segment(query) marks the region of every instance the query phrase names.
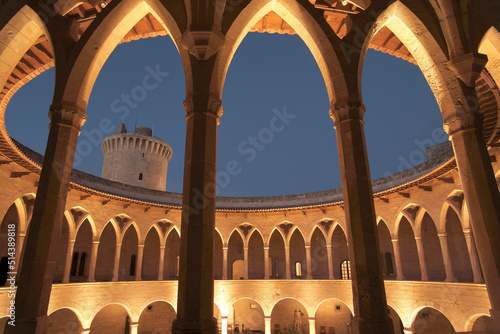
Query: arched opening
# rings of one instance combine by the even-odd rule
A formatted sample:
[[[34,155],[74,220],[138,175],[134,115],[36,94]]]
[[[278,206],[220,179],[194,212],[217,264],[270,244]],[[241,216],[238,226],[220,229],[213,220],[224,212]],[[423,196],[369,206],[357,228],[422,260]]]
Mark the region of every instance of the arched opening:
[[[160,248],[160,239],[157,231],[155,228],[151,228],[148,233],[146,237],[144,245],[143,258],[142,271],[141,276],[142,280],[157,280],[159,272]]]
[[[262,333],[265,331],[265,326],[264,313],[262,308],[255,300],[251,299],[241,299],[236,302],[229,308],[228,317],[228,323],[233,329],[237,324],[241,334],[245,330],[251,330],[253,334],[259,331]]]
[[[228,279],[240,279],[244,278],[244,250],[243,241],[239,233],[235,230],[231,235],[229,239],[228,246]],[[237,272],[233,271],[237,268]]]
[[[483,332],[487,333],[489,329],[491,324],[492,324],[493,320],[491,317],[487,316],[482,316],[475,320],[471,330],[473,332]]]
[[[337,299],[328,299],[320,303],[317,309],[315,318],[316,320],[315,325],[317,334],[346,334],[350,333],[353,315],[348,306],[343,302]]]
[[[277,231],[279,230],[274,230],[271,236],[269,243],[269,254],[270,260],[269,262],[271,266],[270,270],[271,278],[279,279],[280,278],[285,278],[285,252],[284,241],[282,235]]]
[[[166,334],[170,334],[173,320],[176,318],[176,313],[173,307],[169,303],[162,301],[157,301],[150,304],[143,310],[139,319],[138,333],[141,334],[151,333]]]
[[[218,182],[218,195],[264,196],[291,193],[303,193],[334,188],[340,186],[340,175],[335,133],[332,129],[332,122],[326,110],[330,108],[329,99],[323,78],[316,61],[311,52],[299,35],[247,33],[238,46],[228,70],[223,89],[224,120],[219,127],[218,170],[224,170],[229,162],[235,158],[235,150],[240,153],[239,165],[245,177],[231,177],[229,186]],[[302,177],[304,169],[318,177],[314,179]],[[280,173],[261,173],[271,165]],[[322,152],[309,149],[320,145],[324,148]],[[301,159],[296,159],[296,152],[301,152]],[[307,82],[308,90],[304,90],[303,82]],[[270,12],[275,18],[280,16],[275,12]],[[309,131],[315,135],[305,135]],[[286,114],[288,118],[278,117]],[[293,13],[286,18],[293,18]],[[259,14],[267,14],[262,10]],[[284,50],[294,50],[285,53]],[[235,142],[240,144],[235,148]]]
[[[265,274],[264,249],[264,245],[262,237],[258,232],[254,230],[249,240],[248,245],[248,273],[249,279],[263,279]]]
[[[445,334],[456,333],[451,323],[446,316],[439,311],[431,307],[427,307],[420,310],[416,316],[413,323],[413,327],[414,331],[419,333],[426,334],[433,334],[437,333],[441,334]]]
[[[302,303],[295,299],[287,298],[276,303],[271,312],[271,333],[276,334],[288,327],[294,328],[304,334],[309,334],[309,325],[308,320],[309,316],[306,309]]]
[[[454,275],[456,280],[460,282],[474,282],[473,274],[468,249],[460,220],[455,211],[449,207],[446,216],[446,230],[447,236],[446,236]]]
[[[219,280],[223,278],[223,248],[222,239],[219,233],[215,231],[214,236],[214,279],[219,279]]]
[[[417,248],[413,230],[407,218],[403,216],[399,224],[398,236],[401,260],[404,277],[409,280],[421,280],[421,274],[419,261]]]
[[[10,206],[5,215],[2,221],[0,228],[0,256],[1,260],[0,267],[0,286],[4,286],[7,282],[7,273],[11,271],[9,268],[9,258],[12,254],[12,247],[8,247],[9,241],[9,237],[14,238],[16,246],[19,246],[15,250],[14,254],[23,247],[19,247],[20,237],[20,218],[15,203]],[[16,268],[19,273],[20,265],[16,264]],[[20,257],[16,254],[16,258]]]
[[[95,276],[95,281],[111,281],[113,277],[113,271],[116,248],[116,233],[111,222],[108,223],[103,230],[100,237],[99,242],[96,265]]]
[[[422,242],[428,276],[430,281],[445,281],[446,275],[440,242],[437,234],[437,230],[434,222],[426,212],[422,220],[421,231]]]
[[[294,278],[306,278],[307,276],[306,255],[304,238],[298,229],[295,229],[291,237],[289,250],[290,252],[290,263],[295,265],[290,269],[292,270],[291,277]],[[297,263],[298,267],[299,271],[297,271]]]
[[[50,314],[49,316],[47,332],[48,334],[71,333],[80,333],[82,330],[82,326],[76,314],[72,310],[63,308],[56,311]]]
[[[394,253],[391,235],[385,221],[381,220],[377,226],[379,240],[379,244],[383,268],[384,279],[395,279],[395,268],[393,260],[394,258]]]
[[[126,331],[127,325],[130,321],[129,315],[126,309],[122,305],[114,304],[109,304],[101,309],[95,316],[91,323],[90,330],[90,334],[99,334],[103,333],[114,334],[122,334],[127,333]]]
[[[131,280],[135,279],[135,269],[136,260],[138,249],[138,238],[137,233],[132,223],[127,229],[123,237],[122,241],[120,259],[119,269],[118,276],[118,280],[123,281]]]
[[[392,307],[388,305],[388,309],[389,315],[392,321],[394,329],[394,334],[405,334],[404,331],[404,326],[399,315],[397,313]]]
[[[347,241],[345,234],[342,228],[338,224],[334,230],[332,236],[331,242],[332,246],[331,248],[332,256],[332,262],[334,274],[334,278],[338,279],[342,279],[341,268],[341,263],[344,261],[349,259]]]
[[[312,277],[315,279],[329,279],[328,262],[328,257],[325,237],[321,231],[319,227],[316,227],[312,235],[311,240],[311,265]]]
[[[244,269],[245,265],[243,260],[235,260],[232,264],[231,268],[232,278],[233,279],[235,280],[240,279],[244,279]]]
[[[92,230],[90,223],[87,218],[80,226],[77,233],[74,246],[74,252],[79,254],[79,256],[76,267],[78,269],[73,272],[73,266],[72,271],[70,281],[75,282],[83,282],[87,280],[89,269],[89,262],[87,256],[91,254],[92,248],[92,241],[93,237]]]
[[[176,229],[172,229],[169,234],[166,241],[165,253],[164,258],[164,280],[173,280],[178,278],[178,261],[180,249],[180,240],[179,235]]]

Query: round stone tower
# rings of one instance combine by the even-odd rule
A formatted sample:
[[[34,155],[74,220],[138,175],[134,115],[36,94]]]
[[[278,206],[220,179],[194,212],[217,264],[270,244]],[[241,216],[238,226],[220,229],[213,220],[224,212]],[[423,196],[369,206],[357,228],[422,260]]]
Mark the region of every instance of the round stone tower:
[[[145,127],[137,127],[134,133],[128,133],[124,124],[122,123],[114,134],[103,139],[101,147],[103,152],[104,158],[102,173],[102,178],[135,186],[151,189],[164,191],[166,187],[167,168],[172,155],[172,149],[169,144],[159,139],[152,137],[152,129]]]

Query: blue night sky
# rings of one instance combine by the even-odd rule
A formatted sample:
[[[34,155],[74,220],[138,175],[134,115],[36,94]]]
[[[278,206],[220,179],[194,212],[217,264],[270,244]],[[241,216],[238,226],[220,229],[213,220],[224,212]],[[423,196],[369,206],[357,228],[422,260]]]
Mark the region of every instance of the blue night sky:
[[[224,113],[219,126],[218,146],[219,196],[254,196],[295,194],[336,188],[341,186],[336,138],[329,112],[329,102],[322,76],[309,50],[298,36],[249,33],[237,51],[229,68],[223,94]],[[154,128],[154,136],[167,142],[173,147],[173,157],[170,162],[167,180],[167,191],[182,192],[185,136],[185,112],[182,104],[185,97],[185,82],[181,60],[169,36],[137,41],[119,45],[107,61],[96,82],[87,109],[87,119],[79,139],[74,168],[100,176],[103,158],[100,146],[100,138],[113,133],[120,123],[124,121],[129,132],[133,132],[135,124]],[[442,119],[434,97],[418,67],[395,57],[370,50],[365,59],[362,84],[363,96],[367,111],[364,119],[372,179],[383,177],[422,162],[423,151],[420,147],[448,140],[442,128]],[[43,155],[47,139],[49,120],[47,116],[53,93],[54,73],[52,68],[24,86],[12,99],[7,109],[6,123],[10,136]],[[121,100],[123,95],[134,95],[148,71],[157,68],[166,74],[157,87],[138,99],[129,109]],[[239,174],[226,179],[223,175],[230,161],[237,161]]]

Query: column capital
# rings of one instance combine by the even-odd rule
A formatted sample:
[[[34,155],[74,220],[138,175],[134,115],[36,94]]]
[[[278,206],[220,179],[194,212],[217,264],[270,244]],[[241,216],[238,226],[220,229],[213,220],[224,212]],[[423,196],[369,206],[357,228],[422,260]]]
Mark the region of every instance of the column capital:
[[[447,62],[447,66],[466,86],[473,87],[480,74],[486,65],[488,61],[487,56],[480,54],[476,54],[472,53],[465,54],[458,57],[453,58]]]
[[[264,250],[269,250],[269,246],[264,246]]]
[[[364,105],[361,101],[340,101],[342,102],[337,102],[334,106],[330,111],[330,116],[333,120],[336,126],[340,122],[347,120],[358,120],[362,121],[365,113],[366,109]]]
[[[420,236],[416,236],[413,238],[417,241],[419,241],[423,238]]]
[[[92,243],[95,244],[99,244],[100,242],[100,240],[93,240]]]
[[[224,246],[222,247],[224,251],[228,251],[228,246]]]
[[[188,50],[189,53],[199,60],[207,60],[216,53],[217,53],[224,43],[225,41],[225,37],[220,31],[217,27],[213,26],[211,30],[193,30],[190,28],[186,30],[181,38],[181,42],[184,49]]]
[[[211,116],[215,117],[219,120],[223,113],[222,102],[218,97],[210,96],[206,96],[200,95],[198,96],[192,96],[187,98],[183,103],[186,113],[186,118],[192,117],[193,115],[205,113]]]
[[[441,233],[438,233],[438,237],[441,238],[446,238],[447,237],[447,233],[445,232]]]
[[[450,136],[460,131],[469,130],[474,130],[479,127],[482,119],[482,115],[477,111],[470,111],[466,109],[471,108],[477,108],[477,106],[466,106],[462,104],[456,106],[457,110],[455,114],[445,119],[443,127],[445,132]],[[477,104],[476,100],[471,100],[470,103],[473,104]],[[465,102],[468,103],[469,101]]]
[[[392,243],[396,243],[400,241],[399,240],[398,238],[392,238],[391,241]]]
[[[138,247],[140,249],[145,247],[145,245],[143,244],[139,244]]]
[[[332,245],[331,242],[330,244],[326,244],[326,247],[331,249]]]
[[[463,229],[464,236],[465,235],[470,235],[472,231],[471,230],[470,228],[467,228]]]
[[[56,104],[51,106],[49,110],[49,117],[51,120],[51,125],[54,124],[67,125],[65,126],[75,127],[79,130],[81,126],[85,123],[86,117],[85,111],[75,106],[72,106],[68,104]]]

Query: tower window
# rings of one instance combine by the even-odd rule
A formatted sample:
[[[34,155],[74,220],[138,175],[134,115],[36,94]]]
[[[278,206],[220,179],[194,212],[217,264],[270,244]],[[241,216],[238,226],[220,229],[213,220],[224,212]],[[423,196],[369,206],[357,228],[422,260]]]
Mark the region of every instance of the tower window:
[[[79,254],[78,252],[74,252],[73,254],[70,273],[71,276],[75,276],[77,271],[77,266],[78,262]]]
[[[139,173],[138,181],[139,180],[143,180],[143,173]]]
[[[350,279],[351,275],[350,261],[349,260],[345,260],[341,262],[341,277],[343,280],[347,280]]]

